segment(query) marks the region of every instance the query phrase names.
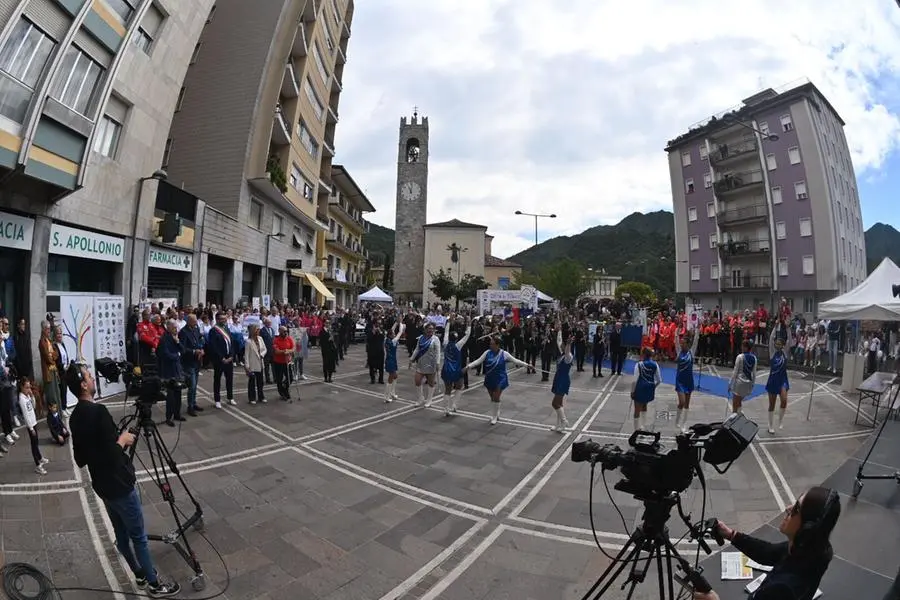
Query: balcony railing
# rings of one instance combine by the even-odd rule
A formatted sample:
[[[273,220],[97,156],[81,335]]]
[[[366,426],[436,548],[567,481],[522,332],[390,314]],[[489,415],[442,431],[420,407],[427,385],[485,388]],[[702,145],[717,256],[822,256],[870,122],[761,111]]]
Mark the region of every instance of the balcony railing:
[[[734,144],[728,144],[722,143],[717,145],[709,155],[710,161],[714,164],[721,164],[736,158],[748,155],[758,151],[758,144],[753,140],[746,141]]]
[[[286,119],[285,119],[280,106],[277,106],[274,115],[274,120],[272,134],[272,143],[281,146],[287,145],[291,143],[291,128]]]
[[[765,220],[768,216],[768,208],[766,204],[754,204],[754,205],[737,208],[726,209],[717,213],[717,220],[722,225],[740,222],[748,222],[756,220]]]
[[[772,277],[769,275],[757,275],[751,274],[731,273],[733,274],[721,277],[721,288],[727,290],[760,290],[771,289],[772,285]]]
[[[762,170],[755,170],[753,171],[748,171],[732,173],[724,175],[720,180],[716,181],[714,185],[715,193],[720,195],[761,185],[764,181]]]
[[[338,209],[343,215],[346,221],[348,221],[364,231],[366,226],[361,216],[357,217],[353,216],[342,200],[340,196],[335,194],[329,195],[329,210]]]
[[[756,239],[754,240],[728,241],[719,246],[719,250],[724,258],[737,258],[746,256],[748,257],[764,255],[768,255],[771,250],[771,244],[769,239]]]
[[[308,48],[307,34],[306,30],[307,26],[305,22],[300,22],[298,26],[295,38],[292,45],[291,52],[291,56],[295,58],[299,58],[307,56]]]
[[[292,61],[289,60],[286,62],[281,89],[281,95],[286,98],[297,98],[299,95],[299,86],[294,66]]]

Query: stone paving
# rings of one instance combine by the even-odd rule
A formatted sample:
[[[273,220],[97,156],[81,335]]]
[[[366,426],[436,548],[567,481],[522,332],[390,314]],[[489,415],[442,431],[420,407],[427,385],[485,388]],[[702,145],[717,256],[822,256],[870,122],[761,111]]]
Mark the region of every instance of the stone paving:
[[[162,572],[183,582],[186,597],[205,597],[223,590],[225,599],[309,598],[326,600],[580,598],[609,561],[596,549],[589,520],[590,467],[570,462],[570,443],[584,437],[625,447],[632,427],[629,404],[630,377],[593,378],[590,372],[575,373],[566,409],[573,430],[564,436],[552,432],[549,385],[519,369],[511,373],[511,387],[504,393],[500,424],[490,427],[488,398],[479,378],[473,375],[455,417],[445,417],[439,392],[431,409],[415,409],[411,370],[401,369],[397,402],[384,404],[381,385],[370,384],[362,346],[353,346],[331,385],[321,382],[321,361],[314,348],[307,365],[308,380],[293,386],[294,403],[282,402],[270,386],[267,404],[248,405],[245,376],[235,374],[237,406],[217,410],[212,406],[210,373],[201,376],[200,402],[207,410],[176,428],[159,428],[204,514],[205,531],[186,534],[207,575],[204,592],[190,590],[190,569],[172,547],[154,541],[151,548]],[[132,590],[127,570],[115,552],[107,520],[85,474],[74,468],[69,447],[40,446],[50,461],[47,476],[35,476],[24,437],[0,463],[0,562],[32,562],[59,585]],[[706,516],[718,516],[748,531],[769,521],[808,486],[822,482],[866,440],[871,422],[853,425],[857,401],[839,392],[836,379],[817,377],[810,420],[806,418],[813,378],[792,373],[791,403],[783,429],[774,437],[765,432],[765,398],[748,401],[744,412],[762,426],[757,440],[723,476],[707,468]],[[598,468],[593,485],[593,518],[601,544],[612,554],[641,517],[640,505],[629,496],[615,490],[609,498]],[[147,472],[145,441],[140,442],[138,472],[148,531],[163,534],[175,527],[171,511]],[[676,407],[673,387],[663,385],[652,408],[657,429],[671,442]],[[726,400],[698,392],[693,399],[691,423],[723,419]],[[697,480],[683,495],[684,508],[699,520],[703,498]],[[180,511],[191,515],[194,506],[178,482],[173,483]],[[105,401],[116,419],[133,411],[116,398]],[[668,522],[673,539],[686,532],[675,514]],[[65,592],[65,598],[97,598],[94,592]],[[611,491],[620,473],[606,472],[606,483]],[[692,557],[697,545],[682,542],[679,548]]]

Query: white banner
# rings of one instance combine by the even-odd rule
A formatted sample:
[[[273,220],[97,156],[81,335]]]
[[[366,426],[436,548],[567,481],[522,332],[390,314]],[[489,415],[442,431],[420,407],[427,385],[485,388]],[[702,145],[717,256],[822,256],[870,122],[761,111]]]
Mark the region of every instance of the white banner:
[[[94,346],[96,358],[106,357],[118,362],[126,361],[125,335],[125,304],[123,296],[102,296],[94,298],[94,316],[95,330]],[[124,392],[126,388],[124,381],[120,378],[119,382],[111,383],[100,377],[97,382],[99,394],[102,398]]]
[[[60,315],[59,324],[62,328],[64,336],[64,344],[70,361],[74,361],[85,364],[90,372],[96,377],[94,366],[94,296],[61,296],[60,301]],[[77,398],[69,391],[67,395],[66,407],[74,407],[77,403]]]
[[[526,307],[536,311],[538,307],[537,289],[532,286],[522,286],[521,290],[501,290],[483,289],[477,291],[477,301],[480,315],[490,311],[492,303],[511,303],[524,304]]]
[[[7,213],[0,211],[0,246],[10,248],[30,251],[32,247],[34,224],[33,219]]]
[[[647,309],[644,308],[633,311],[633,317],[632,324],[641,326],[643,335],[647,335],[649,331],[648,329],[647,314]]]
[[[49,253],[119,263],[124,263],[124,239],[69,227],[54,223],[51,228],[49,243]]]

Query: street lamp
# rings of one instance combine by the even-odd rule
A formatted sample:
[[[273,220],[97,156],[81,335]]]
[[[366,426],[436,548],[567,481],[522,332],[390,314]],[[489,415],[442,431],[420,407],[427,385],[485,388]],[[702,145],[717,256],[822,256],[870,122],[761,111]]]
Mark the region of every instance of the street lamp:
[[[273,239],[280,239],[285,235],[282,231],[277,233],[269,234],[266,237],[264,272],[264,282],[263,295],[267,295],[269,292],[269,262],[270,240]]]
[[[555,214],[541,214],[529,213],[518,210],[516,210],[514,214],[519,215],[530,216],[534,217],[534,229],[535,227],[534,242],[535,246],[538,245],[538,218],[555,218],[558,216]]]
[[[129,301],[134,302],[135,264],[135,249],[137,238],[137,230],[141,207],[142,193],[144,183],[149,180],[166,181],[168,176],[166,171],[160,168],[153,172],[152,176],[143,177],[139,178],[134,204],[130,254],[129,258],[130,268],[129,276],[131,281],[129,287]],[[143,272],[141,276],[142,288],[144,284]]]
[[[763,140],[767,141],[774,142],[779,140],[779,136],[771,133],[767,134],[732,117],[726,117],[722,119],[726,124],[739,126],[749,130],[761,136]],[[900,2],[900,0],[896,1]]]
[[[461,258],[460,254],[468,251],[468,248],[463,248],[454,242],[446,248],[450,252],[451,262],[457,265],[456,300],[456,311],[459,311],[459,286],[461,279]]]

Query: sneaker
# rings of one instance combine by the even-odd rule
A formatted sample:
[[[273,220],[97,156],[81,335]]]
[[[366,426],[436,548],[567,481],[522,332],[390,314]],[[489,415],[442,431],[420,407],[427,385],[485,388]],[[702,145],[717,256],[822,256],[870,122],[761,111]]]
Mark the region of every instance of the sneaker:
[[[249,401],[250,406],[251,405],[255,405],[257,402],[254,400],[250,400],[252,401]]]
[[[20,437],[18,433],[14,431],[13,431],[9,434],[14,438],[12,439],[19,440],[20,438]]]
[[[307,377],[305,375],[300,375],[300,380],[305,380],[303,381],[307,380]]]
[[[151,598],[158,598],[171,597],[180,593],[181,589],[179,584],[175,582],[169,583],[157,582],[157,584],[150,584],[148,587],[148,593]]]
[[[19,427],[22,426],[22,423],[19,417],[18,416],[14,416],[13,421],[14,419],[14,425],[15,427]]]
[[[228,404],[234,406],[238,405],[237,404],[236,401],[232,398],[230,399],[228,399]]]
[[[222,408],[222,406],[221,402],[215,402],[215,408],[220,409]]]
[[[7,434],[4,438],[8,445],[13,445],[17,442],[16,441],[12,436],[11,434]]]
[[[47,475],[47,472],[43,466],[44,465],[37,465],[35,468],[35,473],[39,475]]]
[[[260,401],[261,403],[265,404],[267,403],[267,399],[265,398],[261,398]]]
[[[41,457],[40,463],[41,465],[45,465],[49,463],[50,461],[50,460],[44,457],[42,459]]]
[[[146,576],[135,576],[135,584],[138,589],[142,591],[146,589],[148,585],[148,581]]]

